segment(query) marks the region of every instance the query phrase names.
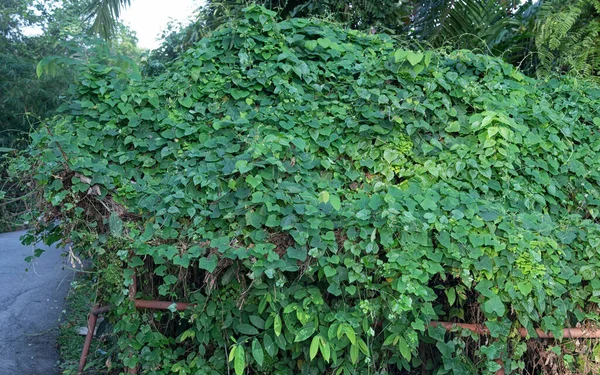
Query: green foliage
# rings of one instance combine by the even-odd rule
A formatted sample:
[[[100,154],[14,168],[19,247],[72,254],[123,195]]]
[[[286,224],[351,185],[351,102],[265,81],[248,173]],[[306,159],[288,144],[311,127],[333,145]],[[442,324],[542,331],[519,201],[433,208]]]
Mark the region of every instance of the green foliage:
[[[360,1],[351,2],[338,0],[238,0],[231,1],[209,0],[204,3],[196,12],[194,21],[189,25],[171,28],[164,33],[162,46],[150,53],[143,70],[150,74],[163,71],[165,62],[171,61],[203,38],[209,36],[214,31],[244,17],[243,9],[251,4],[263,6],[270,10],[277,12],[278,16],[284,19],[292,17],[315,17],[337,22],[346,27],[359,30],[365,30],[370,32],[383,31],[393,34],[400,34],[409,28],[410,8],[409,4],[394,0]]]
[[[87,48],[95,43],[86,33],[87,26],[83,23],[82,14],[88,1],[63,0],[59,6],[52,6],[48,3],[33,1],[10,1],[0,2],[0,85],[0,149],[12,148],[21,150],[27,146],[30,131],[36,128],[44,118],[52,116],[57,107],[66,99],[68,86],[74,81],[73,70],[47,62],[63,59],[71,61],[71,57],[84,55]],[[4,165],[4,152],[0,156],[0,190],[7,194],[0,194],[0,231],[15,229],[23,224],[18,218],[20,213],[28,209],[26,199],[21,199],[32,193],[24,180],[11,181],[7,177]],[[139,59],[140,52],[135,45],[137,39],[128,28],[120,24],[111,47],[116,51]],[[41,77],[36,74],[36,65],[38,73],[47,72]],[[25,33],[24,27],[29,27],[29,33]]]
[[[242,9],[250,4],[258,4],[276,11],[281,18],[298,17],[316,17],[337,22],[349,28],[374,32],[385,32],[402,37],[412,42],[424,43],[434,47],[465,48],[503,58],[529,74],[541,77],[565,73],[582,77],[597,77],[600,64],[600,48],[598,44],[600,29],[600,3],[596,0],[547,1],[533,0],[526,1],[432,0],[417,2],[406,2],[391,0],[364,1],[324,0],[242,0],[230,1],[208,0],[198,10],[195,22],[178,30],[170,30],[164,36],[165,40],[162,46],[151,54],[145,70],[153,74],[162,69],[165,61],[170,61],[214,30],[243,16]],[[129,0],[93,0],[94,9],[90,16],[95,17],[94,29],[102,28],[104,37],[113,29],[121,7],[129,5]]]
[[[551,1],[542,6],[536,27],[536,34],[535,41],[540,62],[537,71],[538,75],[543,76],[547,75],[551,72],[557,72],[561,73],[568,72],[573,75],[598,78],[600,74],[600,0],[574,0],[572,1]]]
[[[90,0],[87,10],[87,20],[90,21],[93,19],[90,31],[101,36],[103,39],[108,39],[114,36],[118,27],[118,21],[122,8],[130,5],[131,0]]]
[[[35,10],[33,1],[9,0],[0,2],[0,151],[0,232],[17,228],[23,224],[19,217],[28,207],[21,197],[27,192],[22,190],[18,183],[9,180],[5,168],[5,156],[11,153],[11,149],[21,149],[25,147],[30,129],[38,124],[41,117],[49,116],[59,104],[59,96],[66,88],[65,75],[39,80],[35,75],[35,65],[41,56],[53,49],[47,39],[42,37],[29,37],[23,34],[22,28],[39,25],[43,17],[36,15],[42,9]]]
[[[60,104],[72,79],[72,72],[65,70],[56,70],[52,76],[46,76],[39,80],[36,76],[36,64],[48,55],[71,57],[82,53],[95,42],[84,33],[86,28],[81,17],[82,10],[85,6],[85,2],[63,1],[62,6],[51,10],[33,1],[5,1],[0,6],[0,68],[0,147],[22,147],[26,141],[31,128],[37,126],[41,119],[51,115]],[[114,51],[134,57],[139,57],[139,51],[135,47],[136,39],[126,27],[120,27],[117,41],[113,43]],[[40,35],[24,35],[23,27],[38,29]],[[31,9],[36,5],[36,13]]]
[[[52,75],[46,75],[40,79],[36,75],[36,64],[47,56],[56,56],[71,57],[85,54],[85,50],[96,42],[85,34],[86,28],[81,15],[86,3],[81,1],[63,1],[60,7],[49,9],[42,4],[32,1],[10,1],[0,4],[0,83],[0,147],[10,147],[21,148],[27,142],[28,134],[32,127],[37,126],[42,119],[51,115],[64,99],[68,86],[73,81],[72,72],[68,70],[54,70]],[[136,39],[129,29],[121,25],[112,45],[115,52],[139,59],[140,51],[135,47]],[[25,35],[23,27],[29,27],[38,31],[37,35]]]
[[[576,80],[537,82],[500,60],[462,50],[448,54],[399,48],[390,37],[348,30],[320,21],[297,19],[275,22],[273,12],[250,6],[240,21],[222,28],[181,55],[162,75],[143,79],[123,61],[99,52],[79,72],[76,97],[49,125],[50,131],[34,133],[29,159],[22,159],[14,168],[30,173],[44,190],[41,232],[60,233],[74,250],[94,257],[106,302],[117,306],[115,324],[124,364],[150,374],[206,373],[320,374],[357,374],[417,370],[428,373],[494,373],[499,365],[493,361],[501,356],[507,371],[522,371],[524,347],[515,337],[516,328],[540,328],[560,336],[563,328],[583,319],[598,319],[590,305],[597,303],[600,228],[598,221],[600,198],[598,108],[600,88]],[[432,320],[474,321],[482,318],[494,339],[472,351],[466,337],[449,338],[443,328],[427,328]],[[139,298],[192,301],[197,307],[182,313],[136,312],[126,298],[135,269]],[[417,348],[432,342],[433,358]]]
[[[514,14],[522,6],[521,1],[492,1],[462,0],[456,1],[430,0],[415,4],[413,9],[414,19],[410,26],[410,34],[421,40],[426,41],[435,46],[449,44],[454,47],[471,49],[477,48],[484,53],[495,52],[498,45],[507,40],[513,39],[520,24]]]
[[[394,34],[398,34],[403,31],[409,23],[409,17],[412,6],[409,2],[404,2],[392,0],[361,0],[357,1],[337,0],[281,0],[277,1],[266,0],[254,2],[277,11],[282,18],[295,17],[309,17],[314,16],[325,17],[353,29],[368,31],[374,30],[383,31]]]
[[[0,147],[19,147],[28,133],[31,125],[37,123],[39,118],[50,114],[58,105],[58,96],[66,87],[63,78],[38,80],[34,73],[37,60],[50,50],[46,39],[24,36],[21,29],[27,26],[31,27],[41,22],[30,7],[34,4],[30,1],[7,1],[0,4],[0,59],[2,63],[0,67],[0,108]]]
[[[79,331],[82,327],[87,327],[88,317],[91,307],[95,305],[96,294],[94,278],[92,274],[80,274],[76,280],[71,281],[71,288],[67,296],[65,312],[61,317],[57,341],[60,360],[59,366],[62,375],[77,375],[81,351],[84,344],[85,338]],[[87,373],[94,373],[113,374],[119,363],[115,361],[117,356],[117,348],[112,337],[108,334],[110,330],[107,321],[100,319],[96,327],[96,335],[91,346],[85,369]]]

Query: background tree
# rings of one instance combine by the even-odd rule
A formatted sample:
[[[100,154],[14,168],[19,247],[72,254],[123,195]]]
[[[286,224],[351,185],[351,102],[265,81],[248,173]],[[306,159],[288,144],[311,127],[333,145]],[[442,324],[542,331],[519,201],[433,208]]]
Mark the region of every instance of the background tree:
[[[47,78],[39,81],[35,75],[35,64],[46,54],[54,52],[52,46],[44,36],[26,36],[23,31],[25,27],[41,27],[43,17],[34,15],[33,1],[8,0],[0,3],[0,58],[3,62],[0,66],[0,128],[0,147],[13,147],[19,139],[19,135],[28,133],[31,122],[37,116],[44,116],[58,105],[59,94],[66,86],[63,77]]]
[[[118,20],[123,8],[130,5],[131,0],[95,0],[87,3],[87,16],[86,20],[92,22],[90,29],[92,32],[97,34],[106,39],[114,35],[118,27]]]
[[[47,116],[56,109],[63,99],[72,77],[68,70],[57,71],[53,76],[36,77],[36,66],[40,60],[47,56],[71,56],[76,53],[80,53],[95,43],[94,38],[87,33],[89,27],[83,15],[90,3],[83,1],[64,0],[59,7],[51,9],[44,3],[31,0],[8,0],[0,3],[0,60],[4,62],[0,66],[0,143],[0,147],[15,147],[21,139],[20,135],[26,136],[30,129],[38,120]],[[122,24],[117,24],[112,44],[114,51],[133,57],[139,57],[140,51],[136,46],[137,40],[133,32]]]
[[[52,74],[37,78],[36,67],[41,60],[48,56],[72,57],[85,54],[86,50],[97,42],[97,38],[89,34],[90,23],[86,21],[85,14],[92,1],[64,0],[58,5],[35,0],[5,0],[0,3],[0,85],[0,165],[3,161],[2,156],[11,150],[23,148],[29,142],[29,133],[45,118],[51,116],[54,112],[68,97],[68,88],[74,80],[72,69],[53,69]],[[23,211],[22,203],[17,199],[25,193],[19,189],[17,184],[7,179],[4,167],[0,166],[0,203],[0,229],[7,229],[4,224],[12,225],[19,212]],[[140,51],[136,45],[137,41],[134,32],[117,22],[111,45],[113,51],[140,59]]]
[[[535,44],[539,61],[537,72],[540,77],[552,72],[563,73],[567,72],[582,76],[599,78],[600,72],[600,0],[571,0],[565,1],[551,0],[541,6],[535,28]]]

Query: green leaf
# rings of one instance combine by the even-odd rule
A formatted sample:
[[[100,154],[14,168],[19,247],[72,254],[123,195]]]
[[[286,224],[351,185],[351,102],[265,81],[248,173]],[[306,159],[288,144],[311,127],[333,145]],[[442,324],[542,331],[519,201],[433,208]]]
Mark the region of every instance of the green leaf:
[[[282,322],[280,317],[277,313],[274,318],[274,331],[276,336],[280,336],[281,335],[282,327]]]
[[[194,338],[196,334],[196,331],[192,329],[188,329],[181,334],[178,341],[181,342],[185,341],[188,338]]]
[[[263,342],[265,350],[270,357],[274,357],[275,356],[276,348],[275,344],[273,340],[269,334],[265,334],[263,340]]]
[[[358,346],[354,344],[353,343],[350,347],[350,356],[351,362],[352,364],[356,364],[358,362],[359,350]]]
[[[404,61],[405,61],[406,57],[407,57],[408,51],[401,49],[397,50],[396,50],[394,54],[394,59],[396,63],[398,63]]]
[[[446,73],[446,78],[451,82],[455,82],[458,77],[458,73],[454,72],[455,71],[450,71]]]
[[[277,216],[273,214],[269,214],[265,223],[266,226],[272,228],[279,226],[280,222],[280,220],[278,220]]]
[[[415,74],[416,75],[420,74],[424,69],[424,65],[422,64],[418,64],[413,67],[413,71]]]
[[[314,336],[311,342],[310,348],[309,351],[309,356],[310,360],[313,360],[316,356],[318,352],[320,340],[320,336],[318,335],[316,336]]]
[[[356,218],[358,218],[360,220],[369,220],[371,216],[371,211],[367,209],[362,209],[356,213]]]
[[[526,281],[522,281],[517,284],[518,289],[520,290],[522,294],[526,296],[529,295],[532,290],[532,286],[531,282]]]
[[[319,194],[319,202],[325,203],[329,202],[330,198],[330,196],[329,192],[325,191],[321,191]]]
[[[264,360],[264,352],[262,347],[259,341],[255,338],[252,343],[252,353],[253,357],[257,363],[258,365],[262,367]]]
[[[445,131],[449,133],[455,132],[459,132],[461,127],[459,122],[457,121],[452,121],[449,125],[444,128]]]
[[[325,48],[329,48],[331,45],[331,41],[329,39],[325,38],[319,38],[317,41],[317,42],[321,47]]]
[[[233,98],[237,100],[243,98],[247,97],[250,93],[249,92],[245,90],[231,89],[230,93]]]
[[[129,261],[129,267],[136,268],[134,267],[139,267],[143,265],[144,265],[144,263],[140,257],[136,256],[133,256]]]
[[[189,97],[179,98],[179,103],[184,107],[188,108],[192,107],[193,103],[193,100]]]
[[[359,339],[357,343],[359,348],[364,355],[368,357],[369,355],[369,350],[367,344],[361,339]]]
[[[432,51],[428,51],[427,53],[426,51],[424,58],[424,62],[425,66],[429,66],[433,55]]]
[[[39,79],[42,76],[43,72],[43,66],[42,62],[45,60],[43,60],[39,62],[36,67],[36,74]]]
[[[580,268],[579,273],[583,279],[587,281],[592,280],[595,278],[596,274],[595,267],[596,269],[595,265],[585,265],[581,267]]]
[[[254,326],[261,330],[265,328],[265,321],[260,317],[255,315],[251,315],[249,318],[249,319]]]
[[[496,316],[500,317],[504,316],[504,315],[506,311],[504,304],[500,298],[500,297],[496,295],[490,299],[483,304],[483,310],[488,314],[494,313]]]
[[[315,40],[310,40],[306,42],[305,43],[305,48],[306,48],[311,51],[313,51],[317,46],[317,41]]]
[[[400,156],[400,152],[396,150],[390,149],[385,149],[383,155],[383,159],[386,161],[391,164],[392,163]]]
[[[149,103],[155,108],[159,108],[160,104],[159,99],[155,97],[152,97],[148,98]]]
[[[305,150],[306,146],[306,142],[301,138],[295,138],[290,142],[293,144],[300,150]]]
[[[456,295],[455,288],[450,288],[445,290],[445,293],[447,297],[449,306],[453,306],[456,299]]]
[[[314,323],[310,322],[309,322],[298,331],[295,336],[294,342],[301,342],[307,339],[313,335],[316,329]]]
[[[281,127],[287,130],[293,129],[296,125],[294,122],[290,121],[280,121],[279,124]]]
[[[154,113],[151,108],[147,108],[143,109],[140,115],[140,117],[144,120],[150,120],[153,118],[154,114]]]
[[[212,254],[208,257],[203,257],[199,259],[199,267],[211,273],[216,269],[218,262],[218,260],[215,254]]]
[[[320,345],[319,345],[321,353],[326,362],[329,362],[330,360],[331,355],[329,343],[321,336],[319,336],[320,338]]]
[[[238,169],[241,174],[246,174],[244,173],[248,172],[253,169],[253,165],[248,163],[248,161],[244,160],[238,160],[235,165],[236,169]]]
[[[242,323],[243,324],[239,324],[236,326],[235,327],[237,330],[239,332],[246,335],[256,335],[259,333],[257,329],[253,326],[248,324]]]
[[[113,211],[109,217],[109,228],[112,236],[117,237],[121,237],[123,230],[123,222],[117,213],[114,212]]]
[[[330,195],[329,201],[333,208],[337,211],[339,211],[341,207],[341,201],[339,196],[337,195],[331,194],[333,195]]]
[[[234,368],[236,375],[243,375],[245,368],[246,365],[245,360],[245,351],[243,347],[244,346],[238,345],[238,347],[235,353]]]
[[[287,254],[289,258],[298,260],[302,262],[306,261],[307,257],[307,252],[306,248],[298,246],[299,247],[289,247],[286,251]]]
[[[337,274],[337,270],[334,268],[328,265],[323,268],[323,271],[326,277],[332,277]]]
[[[498,213],[497,213],[493,211],[481,211],[480,210],[479,215],[484,221],[489,222],[495,221],[499,217]]]
[[[246,215],[247,223],[257,229],[263,228],[262,227],[264,223],[265,225],[265,217],[262,215],[258,213],[249,211]]]
[[[395,345],[396,339],[397,339],[399,335],[396,333],[387,336],[382,345],[385,346],[391,345]]]
[[[398,342],[398,348],[403,358],[410,362],[412,355],[411,351],[404,337],[400,336]]]
[[[130,368],[134,368],[138,365],[139,361],[139,360],[138,356],[134,355],[133,356],[124,358],[123,360],[123,364],[127,367]]]
[[[437,205],[435,201],[429,197],[426,197],[420,204],[423,209],[434,211],[437,207]]]
[[[416,52],[408,51],[408,52],[406,57],[412,66],[418,65],[417,64],[423,60],[424,56],[425,55],[421,52]]]
[[[345,323],[343,327],[343,331],[346,336],[353,345],[357,344],[356,343],[356,338],[354,329],[349,324]]]
[[[593,122],[595,125],[600,127],[600,117],[594,117],[593,120]]]
[[[245,180],[248,184],[254,188],[256,188],[261,184],[263,180],[261,176],[259,175],[255,175],[257,176],[247,176]]]
[[[491,290],[493,286],[492,282],[486,279],[482,279],[475,287],[475,290],[485,297],[490,298],[496,297],[496,293],[492,290]]]

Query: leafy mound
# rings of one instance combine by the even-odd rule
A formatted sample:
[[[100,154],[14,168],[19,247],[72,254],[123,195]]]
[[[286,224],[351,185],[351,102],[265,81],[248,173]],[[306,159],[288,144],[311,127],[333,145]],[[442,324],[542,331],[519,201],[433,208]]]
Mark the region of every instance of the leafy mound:
[[[399,49],[389,37],[344,30],[330,24],[303,19],[278,22],[263,8],[248,8],[242,21],[221,29],[186,52],[162,76],[139,79],[100,54],[82,70],[75,100],[49,128],[34,135],[30,165],[43,188],[48,222],[68,234],[70,245],[95,258],[105,290],[104,301],[116,305],[125,365],[153,374],[188,373],[225,374],[229,360],[238,375],[247,367],[260,374],[384,373],[403,368],[471,373],[497,370],[500,355],[508,372],[523,366],[524,345],[514,335],[516,327],[540,328],[560,336],[562,328],[587,318],[596,319],[600,230],[598,223],[600,143],[597,113],[600,89],[577,82],[537,82],[497,59],[458,50],[448,55]],[[432,319],[486,323],[492,335],[465,361],[467,339],[445,337],[443,328],[428,327]],[[138,313],[125,300],[134,270],[137,276],[138,298],[191,301],[198,306],[180,315]],[[417,347],[435,342],[442,356]]]

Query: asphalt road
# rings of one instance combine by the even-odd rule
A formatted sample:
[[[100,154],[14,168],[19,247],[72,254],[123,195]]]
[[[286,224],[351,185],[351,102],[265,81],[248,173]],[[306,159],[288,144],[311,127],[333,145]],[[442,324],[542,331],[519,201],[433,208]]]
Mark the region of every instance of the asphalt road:
[[[25,233],[23,231],[0,234],[0,375],[50,375],[59,374],[57,367],[58,354],[56,344],[59,320],[63,314],[64,300],[73,276],[73,272],[63,269],[59,250],[45,248],[46,252],[32,264],[25,263],[24,258],[33,254],[33,247],[21,245],[19,237]]]

